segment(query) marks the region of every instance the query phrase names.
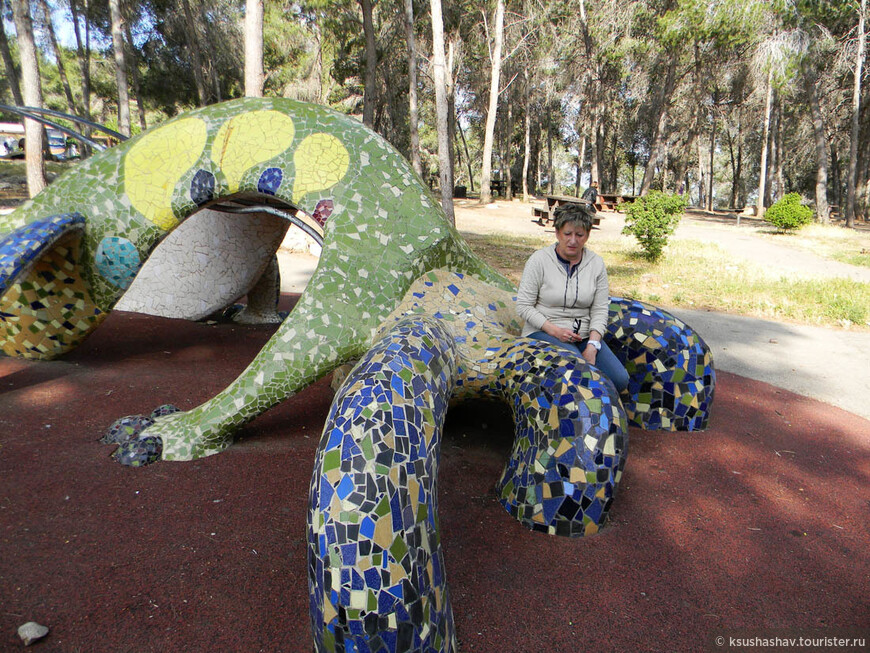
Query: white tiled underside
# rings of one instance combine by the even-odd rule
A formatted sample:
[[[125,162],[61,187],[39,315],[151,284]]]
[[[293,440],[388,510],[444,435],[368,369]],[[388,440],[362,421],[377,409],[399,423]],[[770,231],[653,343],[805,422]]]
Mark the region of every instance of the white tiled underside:
[[[288,223],[280,218],[265,213],[248,215],[223,213],[205,209],[189,217],[165,238],[147,260],[127,291],[117,304],[116,309],[174,318],[201,319],[225,307],[244,295],[254,286],[284,238]]]

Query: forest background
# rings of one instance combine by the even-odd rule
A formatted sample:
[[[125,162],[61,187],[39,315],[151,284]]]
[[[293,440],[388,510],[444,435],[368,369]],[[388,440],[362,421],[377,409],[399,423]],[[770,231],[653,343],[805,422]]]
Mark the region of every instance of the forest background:
[[[651,189],[687,194],[691,204],[708,209],[754,207],[758,214],[788,192],[799,192],[822,223],[840,214],[849,226],[866,215],[870,191],[870,123],[864,79],[866,0],[477,0],[315,0],[296,2],[273,0],[0,0],[0,45],[5,73],[0,83],[0,103],[41,106],[92,119],[128,135],[140,132],[188,109],[246,95],[280,96],[318,103],[358,117],[391,142],[448,201],[458,185],[490,202],[492,181],[528,200],[535,193],[578,194],[593,178],[608,193],[644,194]],[[0,112],[0,120],[20,121],[15,114]]]

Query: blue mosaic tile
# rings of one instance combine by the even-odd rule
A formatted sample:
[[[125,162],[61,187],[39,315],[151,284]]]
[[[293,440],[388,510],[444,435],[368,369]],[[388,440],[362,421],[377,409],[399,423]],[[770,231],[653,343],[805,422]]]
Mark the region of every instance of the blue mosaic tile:
[[[130,241],[124,238],[114,236],[104,238],[98,246],[95,256],[97,269],[103,277],[113,285],[122,289],[127,289],[141,266],[138,250]]]
[[[279,168],[273,167],[265,170],[260,176],[257,186],[259,192],[270,195],[275,195],[283,180],[283,171]]]
[[[34,221],[0,237],[0,296],[15,282],[25,269],[56,244],[57,240],[76,228],[83,228],[86,219],[80,213],[69,213],[50,216]]]
[[[708,426],[714,395],[716,378],[712,354],[705,342],[693,329],[666,311],[638,301],[613,297],[610,304],[609,322],[604,340],[626,368],[630,377],[627,398],[622,399],[630,423],[641,428],[694,431],[705,430]]]
[[[194,175],[190,184],[190,198],[196,205],[200,205],[214,199],[216,182],[214,174],[206,170],[198,170]]]

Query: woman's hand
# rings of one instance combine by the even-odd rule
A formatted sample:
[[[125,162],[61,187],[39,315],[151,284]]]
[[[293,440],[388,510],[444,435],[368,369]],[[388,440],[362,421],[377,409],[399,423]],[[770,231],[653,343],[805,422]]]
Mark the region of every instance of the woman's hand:
[[[592,344],[587,344],[582,353],[582,357],[590,364],[594,365],[596,362],[598,350]]]
[[[583,338],[571,330],[569,329],[557,326],[547,321],[542,328],[544,332],[559,339],[561,342],[570,343],[581,342]]]

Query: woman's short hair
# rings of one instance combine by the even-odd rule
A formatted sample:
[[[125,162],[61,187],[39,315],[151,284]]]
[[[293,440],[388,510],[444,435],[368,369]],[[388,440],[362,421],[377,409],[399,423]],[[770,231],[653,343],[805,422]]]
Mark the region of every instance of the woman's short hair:
[[[566,224],[574,224],[584,229],[585,231],[590,232],[593,225],[593,218],[596,212],[595,206],[590,204],[571,203],[558,206],[554,213],[554,226],[557,231],[562,229]]]

